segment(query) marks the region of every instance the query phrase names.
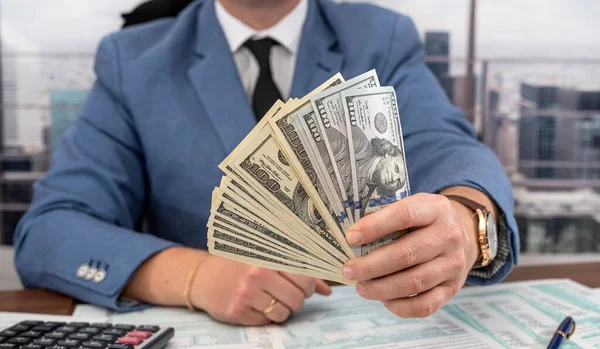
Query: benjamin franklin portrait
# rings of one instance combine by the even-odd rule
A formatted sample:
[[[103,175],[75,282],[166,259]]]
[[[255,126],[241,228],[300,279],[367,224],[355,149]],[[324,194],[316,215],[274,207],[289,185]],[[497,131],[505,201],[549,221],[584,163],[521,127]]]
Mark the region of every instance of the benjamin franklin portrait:
[[[375,138],[369,141],[365,134],[357,128],[353,128],[353,143],[356,160],[356,167],[359,199],[361,206],[361,217],[362,217],[369,200],[374,193],[381,197],[393,195],[405,186],[407,178],[402,150],[386,139],[380,138]],[[352,178],[350,156],[348,150],[348,140],[344,135],[334,128],[328,128],[326,131],[332,151],[339,169],[347,196],[353,202],[354,194],[352,188]],[[295,211],[304,221],[325,228],[323,221],[303,188],[299,187],[295,191],[293,197]]]
[[[355,127],[352,131],[352,137],[355,156],[359,201],[361,205],[361,218],[369,199],[376,190],[377,196],[387,196],[392,195],[406,185],[407,177],[402,150],[388,140],[381,138],[375,138],[370,141],[360,129]],[[353,199],[351,164],[348,150],[348,139],[336,129],[330,128],[326,130],[330,145],[349,199]]]

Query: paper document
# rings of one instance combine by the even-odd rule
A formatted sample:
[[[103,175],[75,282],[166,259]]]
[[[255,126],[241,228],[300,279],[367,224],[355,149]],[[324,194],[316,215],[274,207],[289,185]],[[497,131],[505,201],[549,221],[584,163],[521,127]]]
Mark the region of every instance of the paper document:
[[[600,303],[593,298],[593,290],[569,280],[549,280],[545,281],[526,282],[498,285],[494,287],[465,289],[448,305],[443,310],[466,324],[493,339],[505,348],[545,348],[559,323],[567,316],[572,316],[577,324],[575,335],[560,348],[600,348]]]
[[[169,344],[169,349],[198,348],[246,348],[277,349],[321,348],[325,349],[352,348],[417,348],[421,347],[432,348],[464,349],[473,348],[502,348],[481,333],[463,324],[458,320],[447,314],[441,312],[428,319],[400,319],[393,315],[378,302],[368,301],[360,298],[353,287],[336,287],[331,297],[315,296],[307,301],[304,308],[290,319],[285,325],[247,328],[227,325],[216,322],[204,313],[191,313],[185,309],[152,308],[138,312],[121,314],[109,313],[108,320],[115,323],[152,324],[175,327],[175,337]],[[82,306],[77,308],[79,314],[90,313]]]
[[[116,323],[153,324],[175,327],[175,336],[169,344],[168,349],[231,349],[235,348],[286,349],[314,348],[330,349],[371,348],[376,349],[403,348],[465,348],[545,348],[561,320],[568,315],[573,316],[578,324],[575,336],[560,348],[600,348],[600,300],[597,291],[568,280],[546,280],[541,281],[504,284],[487,287],[471,287],[463,289],[455,299],[435,315],[427,319],[401,319],[394,316],[378,302],[363,300],[352,287],[335,287],[333,295],[329,297],[316,296],[307,300],[304,308],[283,325],[247,328],[218,323],[202,312],[191,313],[184,309],[154,308],[132,313],[117,314],[89,306],[78,306],[76,312],[78,316],[106,316],[107,320]]]
[[[497,348],[501,347],[473,329],[461,324],[446,313],[440,312],[427,319],[399,319],[378,302],[368,301],[358,296],[353,287],[334,288],[334,297],[318,297],[308,302],[302,310],[284,326],[272,328],[284,344],[286,349],[315,348],[388,348]]]

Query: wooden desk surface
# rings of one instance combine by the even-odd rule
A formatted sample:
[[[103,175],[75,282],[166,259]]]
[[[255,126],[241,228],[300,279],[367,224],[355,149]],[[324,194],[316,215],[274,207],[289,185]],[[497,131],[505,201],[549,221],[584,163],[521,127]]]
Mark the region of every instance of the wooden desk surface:
[[[24,291],[10,291],[0,292],[0,311],[24,312],[33,313],[64,315],[71,315],[77,303],[73,299],[52,292],[41,290],[26,290]],[[518,266],[508,277],[504,282],[560,278],[568,278],[590,287],[596,288],[600,287],[600,262],[589,262],[591,263],[563,264],[532,266]]]
[[[44,290],[22,290],[18,291],[4,291],[0,292],[0,311],[47,314],[58,315],[70,315],[73,313],[76,303],[72,298],[48,291]]]

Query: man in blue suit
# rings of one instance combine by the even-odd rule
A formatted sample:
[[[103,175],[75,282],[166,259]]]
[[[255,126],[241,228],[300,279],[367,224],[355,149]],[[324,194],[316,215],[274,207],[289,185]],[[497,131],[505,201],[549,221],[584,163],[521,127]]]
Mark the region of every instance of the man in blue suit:
[[[344,277],[358,281],[357,292],[367,299],[381,300],[394,314],[404,317],[427,317],[452,298],[466,280],[476,285],[499,282],[514,266],[519,248],[511,188],[495,155],[477,140],[472,128],[450,103],[422,62],[423,52],[416,29],[409,18],[371,5],[335,3],[328,0],[205,0],[192,2],[177,18],[164,19],[133,27],[106,37],[99,46],[95,68],[97,78],[81,117],[69,129],[46,177],[36,184],[33,205],[18,226],[15,263],[25,286],[52,289],[91,303],[121,311],[135,310],[150,304],[183,305],[204,310],[218,320],[249,326],[283,321],[314,293],[328,294],[331,290],[322,281],[253,267],[207,254],[206,222],[209,215],[211,192],[221,176],[217,165],[255,125],[256,121],[277,98],[301,97],[339,71],[346,79],[375,68],[382,84],[396,87],[411,188],[419,194],[402,200],[357,222],[346,234],[349,243],[360,244],[409,227],[412,233],[396,242],[345,264]],[[145,233],[134,230],[143,217]]]

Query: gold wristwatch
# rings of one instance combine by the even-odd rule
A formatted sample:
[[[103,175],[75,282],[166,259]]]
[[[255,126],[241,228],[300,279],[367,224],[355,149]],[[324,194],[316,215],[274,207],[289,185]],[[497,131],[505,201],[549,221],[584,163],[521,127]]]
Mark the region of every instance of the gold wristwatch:
[[[478,217],[478,240],[482,257],[476,263],[475,267],[485,267],[496,257],[498,246],[498,234],[495,219],[493,213],[484,206],[472,200],[462,196],[454,195],[445,195],[448,199],[456,201],[466,206],[475,212]]]

